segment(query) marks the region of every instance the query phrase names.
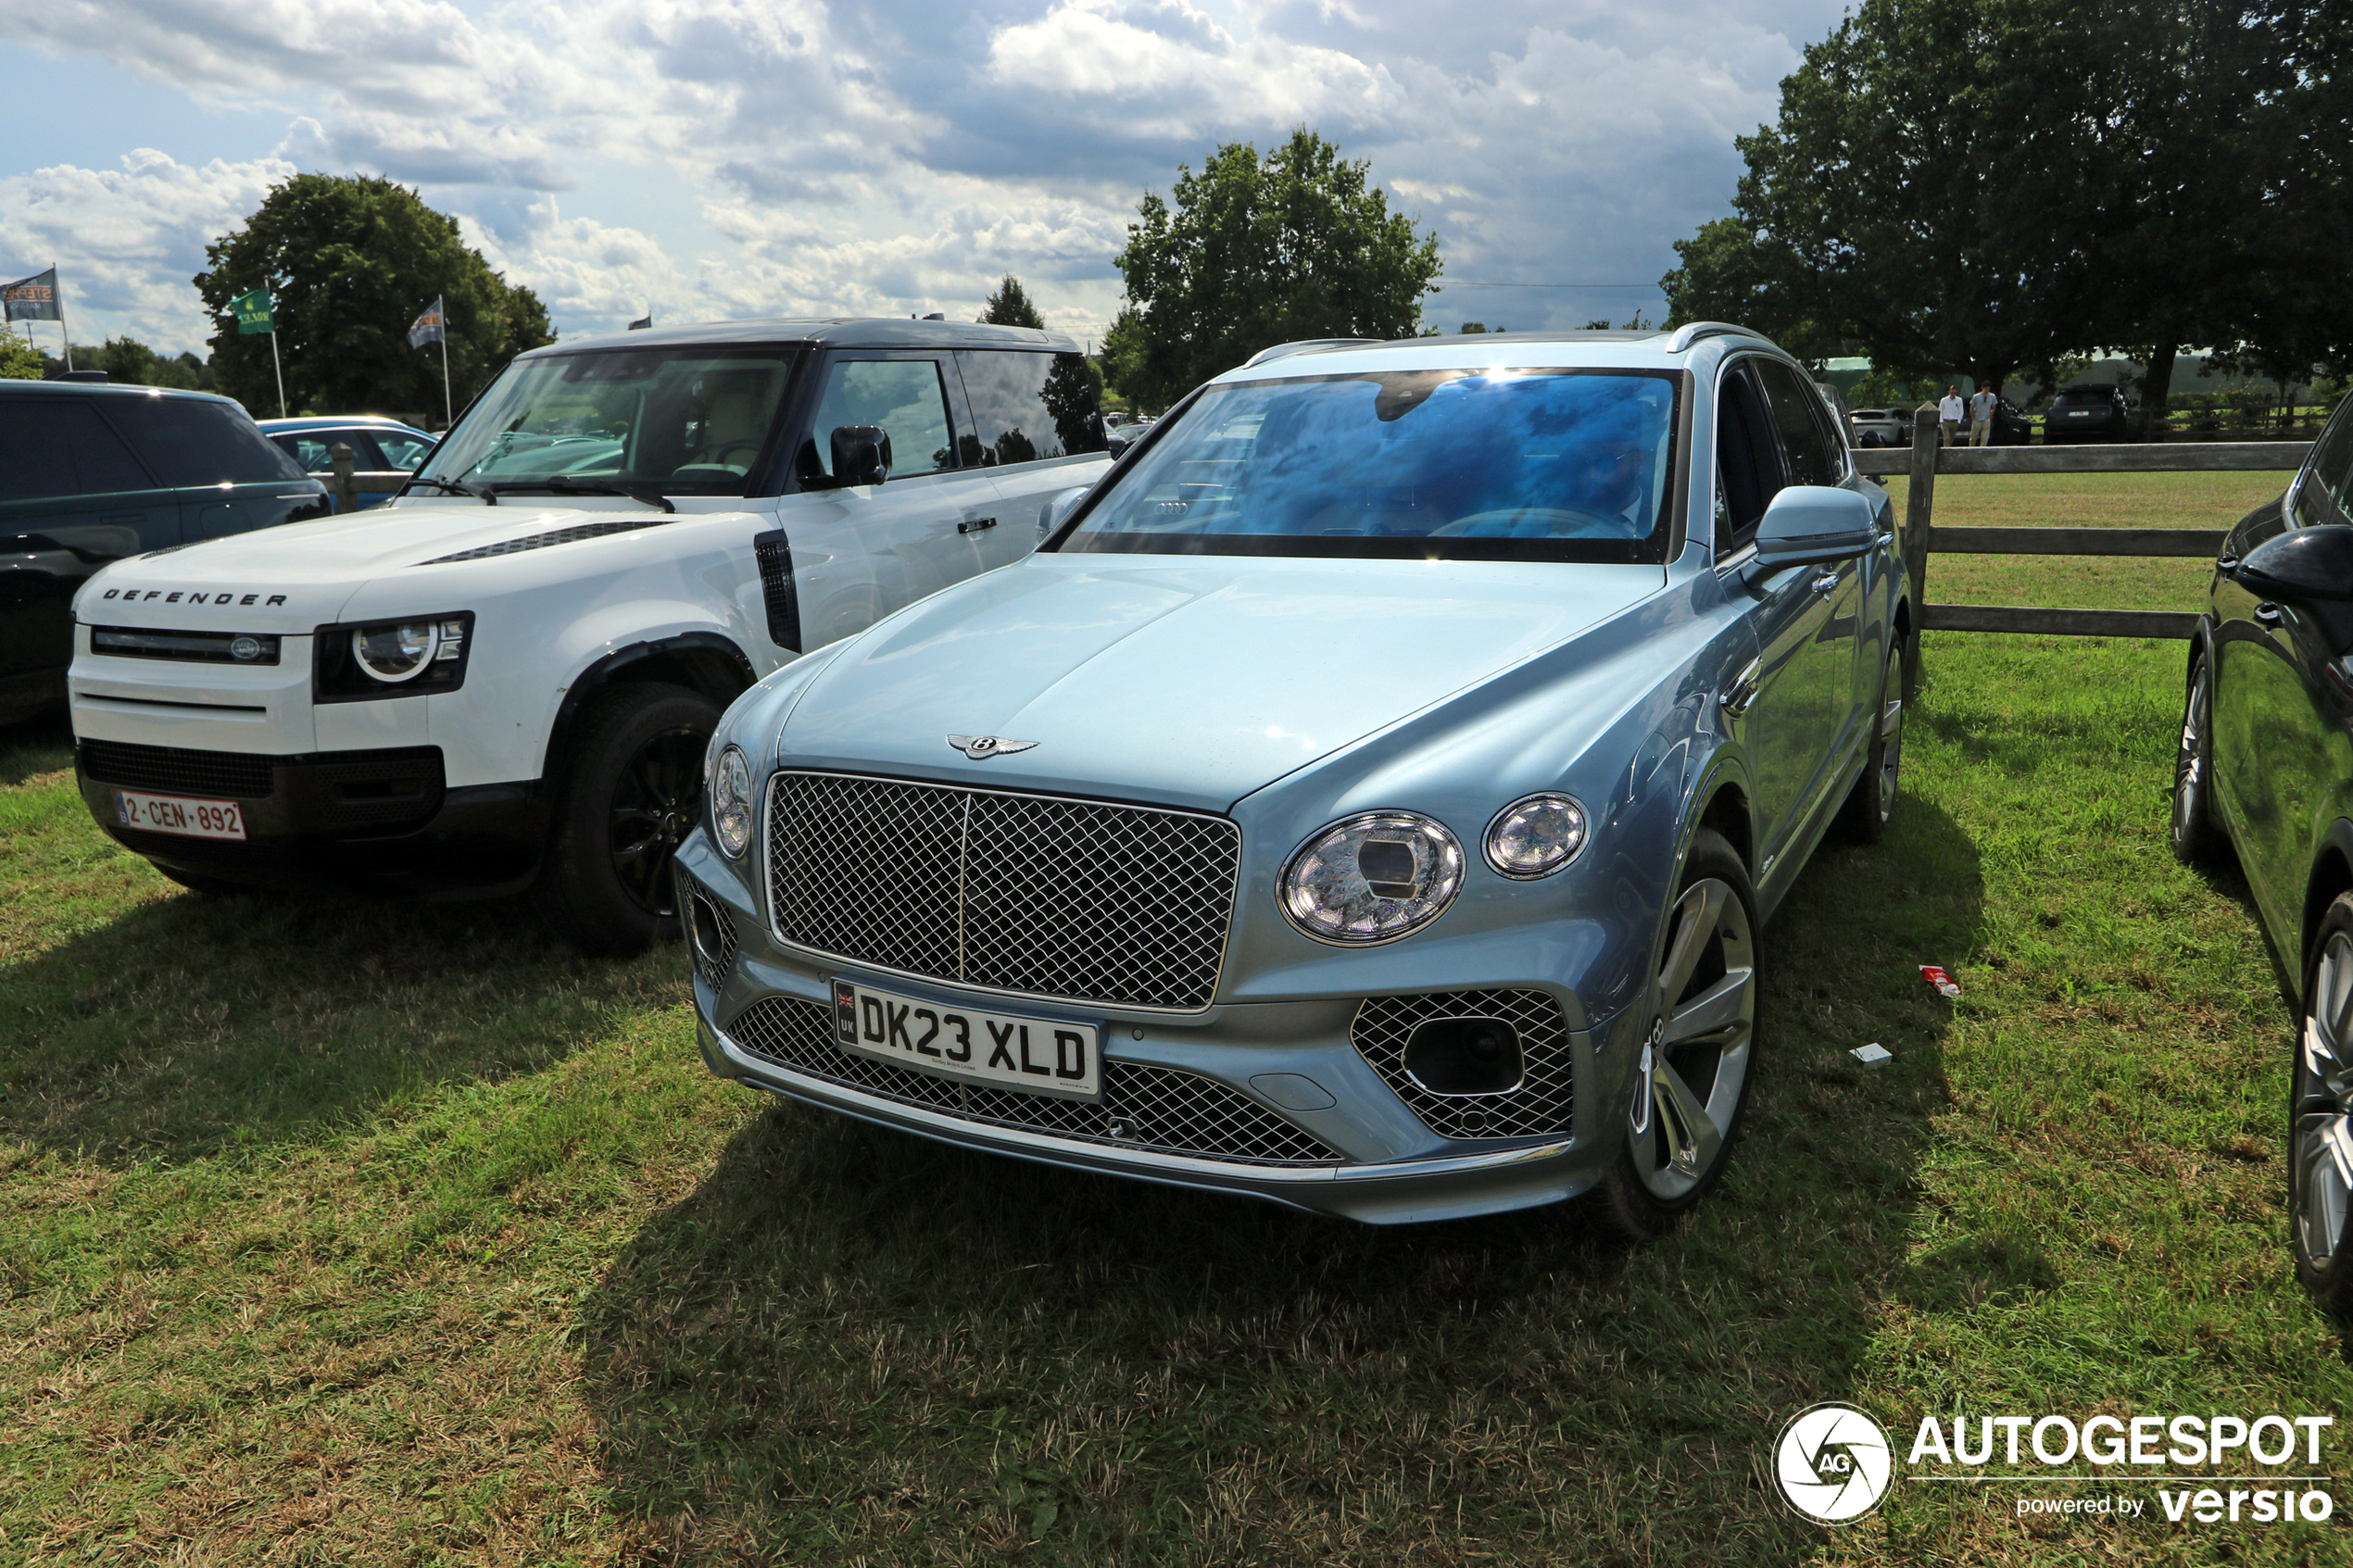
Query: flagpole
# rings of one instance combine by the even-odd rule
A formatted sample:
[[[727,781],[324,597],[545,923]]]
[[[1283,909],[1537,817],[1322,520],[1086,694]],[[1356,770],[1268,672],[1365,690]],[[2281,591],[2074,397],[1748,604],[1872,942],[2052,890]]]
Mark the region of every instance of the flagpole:
[[[273,369],[276,378],[278,395],[281,405],[281,419],[287,418],[286,401],[283,388],[282,362],[279,356],[278,335],[274,327],[274,304],[273,300],[271,330],[270,333],[272,346]]]
[[[54,288],[58,313],[67,370],[70,373],[74,369],[71,353],[69,332],[63,306],[62,285],[60,281]],[[54,261],[50,271],[55,274],[56,269]]]
[[[445,433],[453,421],[452,404],[447,343],[447,314],[445,304],[442,308],[442,333],[440,342],[445,381]]]

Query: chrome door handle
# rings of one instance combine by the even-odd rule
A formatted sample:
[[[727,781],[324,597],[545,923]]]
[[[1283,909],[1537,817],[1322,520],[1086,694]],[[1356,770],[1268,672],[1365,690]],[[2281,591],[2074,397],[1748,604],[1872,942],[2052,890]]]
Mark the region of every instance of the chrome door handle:
[[[2284,617],[2281,608],[2276,603],[2265,602],[2257,605],[2253,610],[2254,619],[2267,626],[2276,626],[2282,623]]]
[[[1756,699],[1761,690],[1760,679],[1761,659],[1752,659],[1738,674],[1730,687],[1718,696],[1719,705],[1730,718],[1738,718],[1743,715]]]
[[[1809,587],[1817,593],[1826,595],[1833,591],[1838,585],[1841,580],[1839,574],[1834,571],[1826,570],[1810,582]]]
[[[998,520],[992,517],[961,521],[957,528],[960,534],[969,533],[996,527]]]

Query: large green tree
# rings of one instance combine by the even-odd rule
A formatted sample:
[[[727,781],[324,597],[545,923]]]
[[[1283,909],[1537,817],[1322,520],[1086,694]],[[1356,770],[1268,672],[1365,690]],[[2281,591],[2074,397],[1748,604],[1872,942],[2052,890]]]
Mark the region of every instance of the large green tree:
[[[2021,369],[2047,378],[2070,354],[2127,347],[2151,362],[2152,391],[2160,396],[2178,345],[2231,343],[2268,280],[2262,210],[2290,186],[2319,190],[2344,156],[2288,134],[2315,94],[2315,63],[2344,45],[2346,0],[2124,0],[2092,7],[2065,0],[1865,0],[1784,82],[1778,122],[1737,142],[1747,164],[1729,217],[1677,245],[1680,265],[1663,280],[1676,321],[1712,317],[1755,324],[1806,356],[1858,350],[1900,377],[1935,377],[1960,370],[1995,386]]]
[[[1121,392],[1146,404],[1163,405],[1276,342],[1323,337],[1403,338],[1419,332],[1422,303],[1441,270],[1437,239],[1417,233],[1412,219],[1389,211],[1385,192],[1368,182],[1366,162],[1347,160],[1316,132],[1303,129],[1263,155],[1251,144],[1227,144],[1207,159],[1199,174],[1181,165],[1169,199],[1147,192],[1115,263],[1125,280],[1126,305],[1105,338],[1106,374]]]
[[[427,207],[411,189],[383,179],[304,174],[274,186],[245,226],[207,247],[209,268],[193,280],[218,326],[212,360],[220,389],[258,411],[277,412],[269,337],[238,333],[229,302],[264,285],[272,292],[289,408],[335,413],[378,410],[437,413],[443,407],[442,358],[437,345],[409,348],[406,331],[437,296],[446,302],[451,395],[460,408],[516,353],[554,341],[546,310],[530,290],[509,282],[461,240],[458,220]]]
[[[1016,276],[1009,273],[1004,275],[998,289],[986,299],[983,314],[976,320],[983,324],[998,324],[1043,330],[1045,322]]]

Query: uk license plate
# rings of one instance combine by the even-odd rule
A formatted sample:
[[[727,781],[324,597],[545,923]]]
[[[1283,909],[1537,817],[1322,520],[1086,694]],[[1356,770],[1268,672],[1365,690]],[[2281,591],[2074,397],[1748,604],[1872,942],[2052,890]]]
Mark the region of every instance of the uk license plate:
[[[203,838],[245,841],[247,837],[239,802],[162,796],[117,789],[112,794],[118,825],[145,831]]]
[[[1099,1098],[1101,1090],[1101,1033],[1097,1026],[941,1005],[837,980],[833,985],[837,1041],[841,1047],[920,1072],[1018,1092],[1088,1099]]]

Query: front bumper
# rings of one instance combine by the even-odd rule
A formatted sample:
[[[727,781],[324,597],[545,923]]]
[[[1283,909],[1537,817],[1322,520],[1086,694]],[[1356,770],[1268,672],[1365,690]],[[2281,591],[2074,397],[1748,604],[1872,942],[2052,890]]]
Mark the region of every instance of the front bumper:
[[[698,834],[679,853],[701,1051],[712,1073],[798,1100],[941,1141],[1054,1166],[1261,1198],[1315,1213],[1385,1224],[1452,1219],[1562,1201],[1592,1185],[1618,1152],[1623,1119],[1606,1109],[1626,1105],[1641,1025],[1629,1011],[1584,1032],[1562,1031],[1559,1045],[1576,1089],[1565,1130],[1512,1137],[1443,1136],[1404,1101],[1355,1042],[1361,996],[1215,1006],[1188,1016],[1005,998],[815,958],[774,944],[739,883]],[[949,1081],[849,1056],[828,1044],[831,983],[837,976],[936,1002],[1093,1023],[1101,1029],[1107,1088],[1101,1104],[957,1089]],[[1556,983],[1530,976],[1523,989],[1562,995]]]
[[[446,788],[440,749],[426,746],[284,756],[215,752],[84,739],[77,747],[77,781],[94,819],[118,842],[170,871],[242,884],[313,891],[484,897],[520,890],[535,875],[547,809],[535,786],[521,783]],[[239,843],[129,829],[120,823],[115,797],[118,789],[239,803],[247,838]]]

